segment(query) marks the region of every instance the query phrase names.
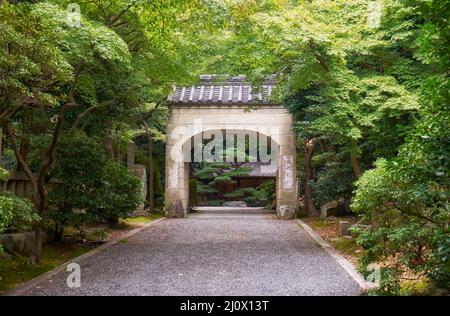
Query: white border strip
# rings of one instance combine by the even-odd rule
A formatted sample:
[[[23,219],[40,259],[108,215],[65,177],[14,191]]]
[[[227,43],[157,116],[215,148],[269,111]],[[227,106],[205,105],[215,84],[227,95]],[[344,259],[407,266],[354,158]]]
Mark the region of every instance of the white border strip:
[[[363,292],[365,293],[369,290],[376,288],[376,284],[366,281],[362,275],[356,271],[355,267],[336,250],[308,225],[299,219],[297,221],[300,226],[329,254],[358,284]]]
[[[167,218],[163,217],[149,222],[141,227],[135,229],[115,240],[108,242],[81,255],[68,261],[53,269],[38,276],[7,292],[2,294],[1,296],[19,296],[23,294],[38,284],[56,275],[61,272],[65,271],[68,264],[73,263],[79,263],[83,260],[96,254],[114,245],[122,240],[126,239],[148,227],[159,222]]]

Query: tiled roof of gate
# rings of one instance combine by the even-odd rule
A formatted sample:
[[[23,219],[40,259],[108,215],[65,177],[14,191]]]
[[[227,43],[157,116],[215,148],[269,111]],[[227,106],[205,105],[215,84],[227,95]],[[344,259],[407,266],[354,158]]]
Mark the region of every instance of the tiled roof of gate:
[[[214,76],[210,75],[200,76],[201,84],[194,86],[176,86],[173,93],[169,97],[169,102],[176,104],[256,104],[266,104],[270,103],[270,97],[276,84],[275,80],[271,77],[264,81],[259,89],[254,89],[250,83],[246,82],[244,76],[233,77],[226,81],[218,83],[214,81]]]

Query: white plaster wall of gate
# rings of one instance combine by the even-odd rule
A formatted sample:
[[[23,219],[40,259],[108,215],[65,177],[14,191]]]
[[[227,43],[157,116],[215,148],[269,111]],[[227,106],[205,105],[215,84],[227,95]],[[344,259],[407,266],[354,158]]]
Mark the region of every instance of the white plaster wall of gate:
[[[297,198],[295,156],[295,139],[292,129],[292,116],[283,106],[274,104],[261,104],[251,109],[247,103],[231,101],[232,104],[224,104],[215,100],[200,104],[197,104],[191,100],[195,90],[193,86],[186,102],[181,101],[188,96],[174,93],[169,104],[169,118],[167,128],[166,159],[166,190],[165,195],[167,215],[173,217],[183,217],[188,213],[189,199],[189,162],[184,161],[183,146],[191,141],[193,137],[207,131],[246,131],[258,133],[269,137],[278,145],[276,198],[277,202],[277,216],[287,220],[293,217],[297,206]],[[208,88],[203,88],[206,94]],[[222,91],[227,88],[223,85]]]

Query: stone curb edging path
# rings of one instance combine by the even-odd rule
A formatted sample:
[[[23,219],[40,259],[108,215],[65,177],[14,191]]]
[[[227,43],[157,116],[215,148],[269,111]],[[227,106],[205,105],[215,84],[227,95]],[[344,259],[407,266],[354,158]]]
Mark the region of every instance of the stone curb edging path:
[[[308,225],[299,219],[297,221],[300,226],[323,248],[345,271],[357,282],[363,292],[363,293],[367,293],[369,290],[377,288],[377,285],[374,283],[366,281],[362,275],[358,272],[356,270],[352,263],[351,263],[346,259],[334,248],[317,233]]]
[[[126,239],[132,236],[146,228],[153,225],[166,219],[167,218],[163,217],[152,221],[140,227],[133,230],[123,236],[121,236],[115,240],[106,243],[85,253],[82,255],[72,259],[51,270],[40,275],[24,283],[16,288],[6,292],[0,296],[19,296],[25,293],[39,283],[48,279],[52,277],[65,270],[68,264],[73,263],[77,263],[102,251],[116,244],[122,240]]]

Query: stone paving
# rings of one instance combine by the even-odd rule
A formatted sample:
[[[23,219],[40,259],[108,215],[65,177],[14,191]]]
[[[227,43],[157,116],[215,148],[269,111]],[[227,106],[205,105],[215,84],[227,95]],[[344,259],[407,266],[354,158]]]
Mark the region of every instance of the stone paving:
[[[66,281],[69,272],[62,272],[51,278],[43,281],[27,291],[26,295],[358,295],[362,292],[354,279],[329,255],[294,221],[277,220],[270,211],[253,209],[249,211],[240,209],[225,208],[212,210],[204,209],[184,219],[166,219],[147,228],[129,238],[79,262],[81,269],[81,288],[67,288]]]

